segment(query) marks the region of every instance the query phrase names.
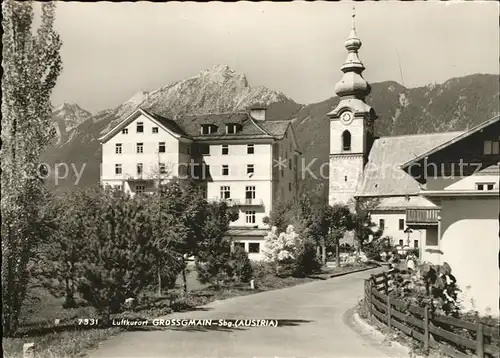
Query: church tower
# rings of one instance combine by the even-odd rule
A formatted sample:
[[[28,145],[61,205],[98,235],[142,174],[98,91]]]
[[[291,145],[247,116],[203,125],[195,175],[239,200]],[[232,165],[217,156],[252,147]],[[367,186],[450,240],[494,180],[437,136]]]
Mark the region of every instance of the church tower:
[[[353,9],[352,22],[352,29],[348,38],[345,42],[345,46],[348,52],[347,59],[341,67],[343,74],[342,79],[335,85],[335,92],[340,97],[340,101],[336,108],[328,114],[330,121],[329,184],[329,205],[338,203],[351,204],[364,169],[373,140],[373,131],[374,121],[377,117],[374,110],[364,100],[369,94],[372,88],[361,75],[365,68],[358,56],[358,51],[362,44],[356,33],[355,26],[355,15]]]

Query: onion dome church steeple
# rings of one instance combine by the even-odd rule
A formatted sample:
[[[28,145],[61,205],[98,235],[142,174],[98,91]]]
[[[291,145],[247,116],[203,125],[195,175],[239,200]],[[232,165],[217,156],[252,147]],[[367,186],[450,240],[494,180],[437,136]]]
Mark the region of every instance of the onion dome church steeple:
[[[348,54],[345,63],[340,67],[343,74],[341,80],[335,85],[335,91],[340,99],[338,105],[327,115],[330,119],[329,185],[329,204],[342,203],[351,205],[356,195],[356,188],[362,177],[364,169],[374,138],[374,121],[377,117],[374,109],[365,102],[365,98],[370,94],[371,87],[361,75],[365,68],[358,55],[358,51],[361,47],[362,43],[357,35],[355,25],[355,16],[353,11],[352,20],[352,29],[345,43]]]
[[[344,74],[342,78],[335,87],[336,94],[340,97],[353,96],[354,98],[363,99],[368,96],[371,90],[371,86],[364,79],[361,74],[365,69],[365,68],[358,55],[358,51],[362,44],[356,33],[355,24],[355,17],[354,10],[353,8],[352,21],[352,28],[348,38],[345,42],[345,46],[348,51],[348,55],[346,61],[341,67],[341,69]]]

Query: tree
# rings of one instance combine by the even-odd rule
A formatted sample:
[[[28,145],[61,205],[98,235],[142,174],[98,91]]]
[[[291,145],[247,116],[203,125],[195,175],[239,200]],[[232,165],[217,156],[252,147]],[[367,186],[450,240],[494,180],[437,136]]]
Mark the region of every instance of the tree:
[[[247,253],[244,248],[238,246],[233,248],[232,258],[234,269],[234,273],[237,278],[240,282],[247,283],[252,279],[253,275],[253,268]]]
[[[357,200],[355,206],[355,213],[353,217],[353,225],[355,232],[355,237],[356,239],[358,252],[369,242],[372,240],[377,240],[383,235],[383,230],[378,229],[374,230],[376,224],[371,221],[371,216],[370,211],[374,209],[378,205],[379,200],[373,200],[369,199],[367,200]]]
[[[133,198],[123,195],[112,195],[105,191],[95,222],[83,224],[89,229],[86,236],[87,253],[84,257],[82,264],[84,268],[78,284],[78,291],[83,298],[96,308],[105,324],[109,323],[110,315],[119,311],[126,298],[135,297],[154,281],[155,273],[155,251],[151,241],[153,230],[152,221],[147,208],[147,200],[139,196]]]
[[[196,266],[198,274],[198,279],[203,283],[212,283],[217,289],[226,281],[233,276],[234,272],[231,260],[232,259],[231,250],[231,239],[225,236],[231,222],[237,220],[238,213],[228,208],[226,202],[207,203],[207,215],[201,234],[203,239],[198,248],[196,255]]]
[[[59,53],[61,42],[53,26],[54,22],[55,2],[42,3],[41,24],[36,34],[32,34],[33,2],[3,1],[3,36],[2,117],[2,170],[1,175],[2,197],[1,209],[2,219],[2,327],[4,336],[10,336],[17,331],[19,313],[26,294],[29,277],[29,264],[35,253],[37,245],[48,235],[47,227],[45,192],[39,173],[39,155],[53,137],[54,129],[51,124],[51,111],[50,96],[62,67],[61,59]]]
[[[96,221],[95,215],[99,207],[100,193],[91,189],[68,192],[54,202],[54,221],[57,228],[53,232],[48,241],[42,245],[38,255],[37,278],[41,280],[44,287],[56,296],[65,295],[64,308],[75,307],[75,295],[77,282],[82,273],[82,259],[85,255],[86,241],[82,239],[86,237],[88,230],[86,224]]]

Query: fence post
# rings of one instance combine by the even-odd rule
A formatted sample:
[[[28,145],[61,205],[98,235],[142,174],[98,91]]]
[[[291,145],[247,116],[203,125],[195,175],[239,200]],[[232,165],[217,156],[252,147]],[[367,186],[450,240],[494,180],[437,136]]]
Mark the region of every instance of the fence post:
[[[369,297],[368,295],[369,299],[368,301],[369,307],[369,317],[372,318],[372,281],[370,278],[368,281]]]
[[[427,304],[424,309],[424,352],[427,354],[429,350],[429,341],[430,337],[429,328],[429,308]]]
[[[483,326],[481,322],[477,322],[476,341],[476,356],[479,358],[484,358],[484,343]]]
[[[384,273],[384,290],[386,295],[388,295],[388,274],[386,273]]]
[[[391,323],[391,300],[389,295],[387,293],[387,325],[390,332],[392,326]]]

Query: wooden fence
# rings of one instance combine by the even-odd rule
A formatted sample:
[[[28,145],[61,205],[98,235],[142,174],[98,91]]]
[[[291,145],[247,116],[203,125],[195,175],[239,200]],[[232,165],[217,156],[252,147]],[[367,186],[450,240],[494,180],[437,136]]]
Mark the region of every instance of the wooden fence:
[[[370,279],[365,280],[365,302],[370,317],[374,316],[391,330],[395,328],[416,340],[423,343],[424,351],[428,353],[429,347],[437,348],[453,358],[463,358],[470,357],[472,353],[477,357],[500,357],[500,350],[498,346],[500,338],[499,327],[465,321],[451,317],[432,314],[429,307],[421,307],[409,304],[403,300],[390,296],[389,281],[393,278],[390,273],[385,272],[371,276]],[[448,330],[450,326],[456,327],[466,334],[469,338]]]

